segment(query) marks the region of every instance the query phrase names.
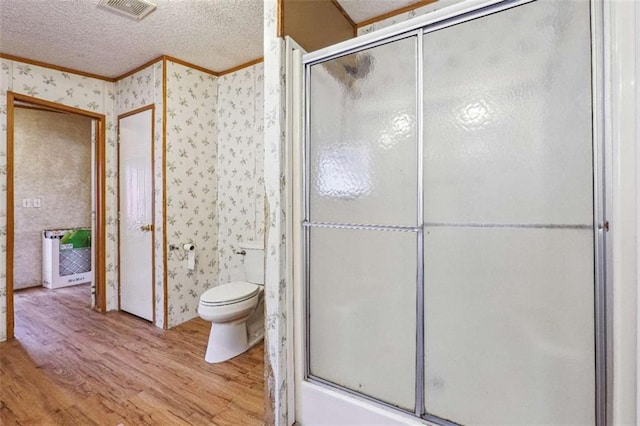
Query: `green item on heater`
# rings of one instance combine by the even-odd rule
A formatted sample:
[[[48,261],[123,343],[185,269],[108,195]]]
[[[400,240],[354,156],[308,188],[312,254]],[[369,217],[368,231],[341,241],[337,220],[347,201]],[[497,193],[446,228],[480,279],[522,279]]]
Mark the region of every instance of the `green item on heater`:
[[[91,247],[91,229],[75,229],[77,230],[72,230],[65,233],[61,240],[61,243],[67,246],[65,247],[72,248],[68,245],[71,244],[73,249],[80,248]]]

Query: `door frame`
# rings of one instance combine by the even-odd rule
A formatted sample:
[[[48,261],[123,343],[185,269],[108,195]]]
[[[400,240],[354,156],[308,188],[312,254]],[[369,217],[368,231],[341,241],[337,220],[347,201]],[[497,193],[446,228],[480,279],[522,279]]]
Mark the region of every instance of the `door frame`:
[[[287,383],[295,384],[287,387],[287,414],[289,419],[296,419],[296,393],[299,389],[295,386],[297,376],[302,378],[303,374],[294,359],[305,355],[298,352],[295,342],[304,338],[300,327],[295,327],[295,319],[301,317],[302,313],[300,308],[302,301],[299,293],[294,294],[292,286],[302,280],[303,251],[300,244],[302,240],[299,225],[302,221],[303,206],[299,196],[303,188],[302,173],[298,165],[302,164],[302,146],[304,139],[304,67],[302,63],[302,55],[309,53],[289,36],[285,36],[285,132],[286,136],[285,153],[285,174],[289,185],[286,195],[286,211],[291,213],[286,216],[286,262],[289,266],[286,271],[286,281],[288,285],[286,293],[286,310],[291,313],[287,316],[287,332],[291,338],[287,339]]]
[[[106,312],[106,153],[106,115],[97,113],[9,91],[7,91],[7,188],[6,195],[7,217],[6,250],[6,304],[7,340],[14,339],[14,290],[13,286],[14,260],[14,230],[15,226],[14,197],[14,102],[19,101],[28,103],[55,111],[74,114],[92,119],[96,124],[95,158],[92,166],[95,179],[94,191],[95,203],[95,227],[92,237],[92,242],[95,248],[95,269],[93,274],[95,286],[95,303],[94,310],[101,312]]]
[[[117,135],[117,170],[120,171],[120,120],[127,117],[149,110],[151,110],[151,148],[150,152],[151,166],[151,220],[152,224],[151,247],[151,276],[152,298],[152,323],[156,325],[156,311],[155,300],[156,296],[155,281],[155,239],[156,235],[155,218],[155,176],[154,172],[155,168],[154,154],[155,150],[155,104],[150,104],[122,114],[117,117],[118,134]],[[117,182],[117,214],[118,234],[117,257],[118,265],[121,265],[120,260],[121,229],[120,210],[120,173],[118,173]],[[118,310],[121,310],[121,269],[119,266],[118,271]]]

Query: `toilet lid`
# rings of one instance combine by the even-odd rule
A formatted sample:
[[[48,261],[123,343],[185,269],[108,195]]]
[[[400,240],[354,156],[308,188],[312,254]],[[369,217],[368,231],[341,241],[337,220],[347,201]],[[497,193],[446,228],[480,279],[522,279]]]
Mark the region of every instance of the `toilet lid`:
[[[208,305],[223,305],[240,302],[249,299],[254,296],[259,292],[259,286],[245,281],[236,281],[212,288],[203,293],[200,299],[201,303]]]

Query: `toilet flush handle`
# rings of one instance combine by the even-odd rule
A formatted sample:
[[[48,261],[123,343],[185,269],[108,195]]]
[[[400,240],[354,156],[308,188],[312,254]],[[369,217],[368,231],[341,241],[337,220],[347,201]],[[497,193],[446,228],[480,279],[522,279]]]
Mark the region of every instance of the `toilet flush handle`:
[[[243,255],[243,256],[246,255],[246,251],[245,250],[241,250],[239,251],[235,250],[234,252],[236,253],[234,254]]]

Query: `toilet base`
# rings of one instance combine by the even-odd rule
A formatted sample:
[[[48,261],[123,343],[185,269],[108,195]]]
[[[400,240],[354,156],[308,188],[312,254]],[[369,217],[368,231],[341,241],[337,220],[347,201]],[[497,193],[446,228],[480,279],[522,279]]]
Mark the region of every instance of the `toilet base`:
[[[205,356],[205,361],[209,363],[219,363],[232,358],[244,352],[248,349],[248,342],[246,328],[246,322],[235,323],[212,324]]]
[[[247,322],[243,321],[244,322],[236,323],[212,324],[205,356],[205,361],[209,363],[220,363],[228,360],[245,352],[263,340],[264,333],[253,333],[249,340],[247,333]]]
[[[220,363],[228,360],[245,352],[263,340],[264,336],[264,302],[260,300],[256,308],[248,318],[225,323],[212,323],[205,356],[205,361],[209,363]]]

